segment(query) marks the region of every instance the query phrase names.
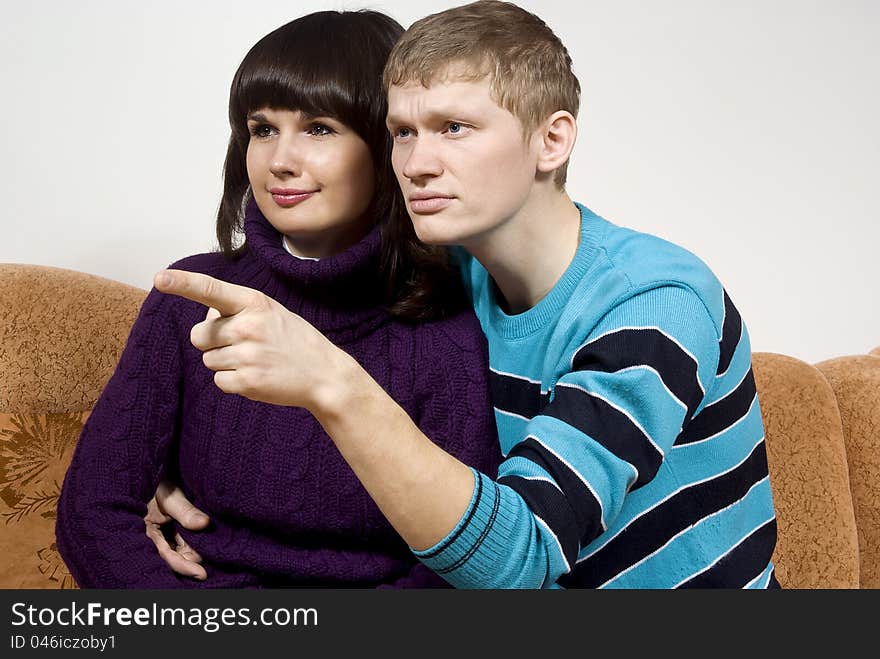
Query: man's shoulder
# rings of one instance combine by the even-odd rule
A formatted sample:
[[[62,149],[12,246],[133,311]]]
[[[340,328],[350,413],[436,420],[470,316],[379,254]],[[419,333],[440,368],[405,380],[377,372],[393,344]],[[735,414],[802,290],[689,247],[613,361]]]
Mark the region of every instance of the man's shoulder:
[[[706,304],[713,316],[723,312],[723,287],[711,268],[697,255],[680,245],[653,234],[618,225],[604,218],[595,215],[594,223],[598,231],[598,247],[602,251],[610,269],[625,279],[631,294],[663,286],[675,286],[690,289]]]
[[[684,247],[656,235],[619,225],[594,214],[596,225],[600,227],[599,246],[604,252],[612,265],[623,272],[636,287],[655,282],[676,281],[685,284],[717,280],[708,265],[699,257]]]

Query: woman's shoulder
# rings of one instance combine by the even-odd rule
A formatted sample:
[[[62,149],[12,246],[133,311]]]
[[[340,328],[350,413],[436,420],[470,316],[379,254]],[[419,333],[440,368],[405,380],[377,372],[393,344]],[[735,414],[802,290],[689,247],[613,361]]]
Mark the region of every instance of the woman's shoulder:
[[[417,332],[422,339],[424,349],[430,353],[445,354],[459,359],[476,360],[482,364],[487,363],[488,359],[487,341],[479,322],[472,308],[469,305],[465,308],[457,311],[443,318],[424,322],[419,325]]]
[[[210,252],[187,256],[173,262],[166,268],[204,274],[219,279],[236,283],[236,273],[239,268],[236,262],[228,259],[220,252]],[[197,315],[204,314],[204,305],[176,295],[169,295],[152,288],[147,297],[142,308],[142,314],[170,314],[182,321],[188,322]]]
[[[188,256],[174,262],[167,267],[170,269],[175,269],[204,274],[221,278],[223,274],[233,273],[238,262],[229,259],[220,252],[207,252]]]

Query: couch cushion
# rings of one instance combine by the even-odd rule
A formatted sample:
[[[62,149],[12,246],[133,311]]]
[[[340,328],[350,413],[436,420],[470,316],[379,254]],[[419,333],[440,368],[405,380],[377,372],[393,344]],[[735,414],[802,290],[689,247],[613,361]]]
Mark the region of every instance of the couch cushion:
[[[0,588],[75,588],[75,584],[55,546],[55,529],[56,507],[62,483],[88,412],[49,414],[20,414],[0,413],[0,523],[4,527],[0,537]]]

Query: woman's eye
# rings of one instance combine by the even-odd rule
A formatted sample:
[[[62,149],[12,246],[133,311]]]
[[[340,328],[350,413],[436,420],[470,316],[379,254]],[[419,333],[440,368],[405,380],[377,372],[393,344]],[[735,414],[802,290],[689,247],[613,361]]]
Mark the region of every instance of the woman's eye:
[[[329,127],[323,124],[315,123],[307,130],[308,134],[316,136],[320,136],[332,134],[334,131]]]
[[[273,130],[271,126],[264,124],[258,124],[252,126],[250,130],[252,136],[260,138],[265,138],[271,136]]]

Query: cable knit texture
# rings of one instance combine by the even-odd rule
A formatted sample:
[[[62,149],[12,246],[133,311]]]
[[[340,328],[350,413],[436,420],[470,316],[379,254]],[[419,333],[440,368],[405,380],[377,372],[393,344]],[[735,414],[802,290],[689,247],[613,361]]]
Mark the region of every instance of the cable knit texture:
[[[380,512],[313,416],[304,409],[269,405],[221,392],[188,337],[191,327],[205,318],[205,306],[153,290],[147,296],[116,370],[84,428],[61,492],[56,529],[58,548],[79,586],[108,588],[253,587],[440,587],[448,584],[418,562]],[[246,218],[247,254],[234,263],[215,253],[192,256],[171,266],[261,290],[317,327],[333,342],[351,354],[439,446],[481,471],[495,472],[500,458],[488,387],[486,341],[470,309],[441,321],[413,325],[390,317],[382,306],[378,260],[380,237],[376,229],[344,253],[316,261],[298,259],[285,252],[279,235],[251,201]],[[144,533],[143,515],[159,481],[166,476],[179,482],[192,502],[211,516],[212,525],[204,532],[179,531],[204,559],[209,578],[201,583],[172,573]]]

